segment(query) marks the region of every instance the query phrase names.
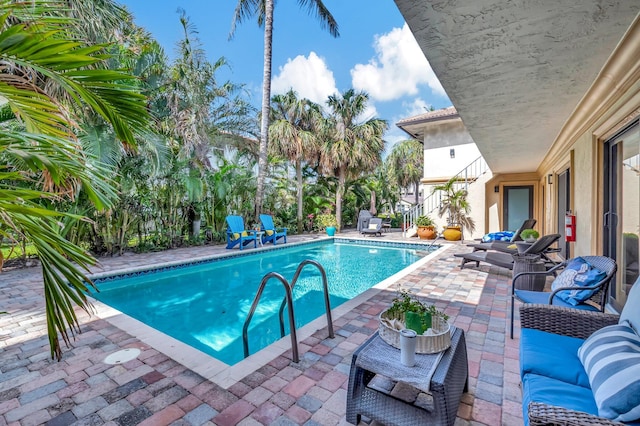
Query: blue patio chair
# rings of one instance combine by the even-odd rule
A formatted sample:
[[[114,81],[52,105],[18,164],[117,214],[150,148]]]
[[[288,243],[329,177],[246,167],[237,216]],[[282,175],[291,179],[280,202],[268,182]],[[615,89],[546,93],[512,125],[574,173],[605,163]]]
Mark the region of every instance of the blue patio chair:
[[[248,245],[252,240],[255,249],[257,245],[256,231],[245,229],[243,218],[241,216],[233,215],[226,216],[226,221],[228,226],[226,234],[227,234],[227,245],[226,249],[230,249],[239,244],[239,249],[242,250],[244,245]]]
[[[277,230],[274,224],[272,216],[265,214],[261,214],[260,217],[261,225],[261,229],[264,233],[262,237],[262,243],[271,242],[276,245],[278,239],[283,239],[283,243],[287,243],[287,228],[283,228],[279,230]]]

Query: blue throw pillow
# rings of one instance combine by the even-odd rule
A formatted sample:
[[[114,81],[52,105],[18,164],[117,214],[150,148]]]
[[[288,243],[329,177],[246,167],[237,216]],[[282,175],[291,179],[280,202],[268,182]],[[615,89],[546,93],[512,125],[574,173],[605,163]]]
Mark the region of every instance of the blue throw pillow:
[[[600,416],[622,422],[630,422],[640,419],[640,337],[633,330],[625,324],[617,324],[599,329],[589,337],[578,350],[578,356],[586,371]]]
[[[553,282],[551,286],[552,291],[562,288],[571,287],[588,287],[596,285],[598,282],[605,278],[606,273],[592,266],[580,256],[572,259],[563,271]],[[585,301],[595,294],[599,290],[587,290],[573,289],[575,290],[561,291],[557,293],[557,297],[574,306],[576,306]]]

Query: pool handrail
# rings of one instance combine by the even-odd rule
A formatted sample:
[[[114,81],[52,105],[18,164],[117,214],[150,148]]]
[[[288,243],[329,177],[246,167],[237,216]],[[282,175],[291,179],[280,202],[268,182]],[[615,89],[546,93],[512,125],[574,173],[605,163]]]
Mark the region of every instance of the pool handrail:
[[[299,264],[292,280],[291,284],[280,274],[276,272],[269,272],[263,277],[253,302],[243,326],[243,344],[244,358],[249,357],[248,336],[248,327],[258,304],[267,282],[272,278],[276,278],[282,283],[285,288],[285,296],[279,310],[280,330],[282,338],[285,334],[283,313],[285,304],[289,305],[288,313],[289,319],[292,350],[292,358],[295,363],[299,363],[299,355],[295,322],[295,317],[293,305],[293,288],[298,279],[301,272],[305,265],[310,264],[315,266],[320,270],[322,278],[329,337],[334,338],[334,332],[332,322],[328,283],[325,270],[319,262],[309,259],[305,259]]]
[[[280,274],[276,272],[269,272],[262,279],[252,305],[243,326],[243,344],[244,356],[245,358],[249,356],[248,340],[248,327],[263,292],[265,286],[269,279],[274,278],[278,279],[283,285],[285,288],[285,298],[290,302],[288,312],[291,333],[292,355],[294,362],[298,363],[299,359],[295,321],[292,299],[292,288],[284,277]]]
[[[335,338],[332,322],[331,310],[328,286],[328,282],[325,270],[319,262],[309,259],[305,259],[298,266],[290,285],[292,290],[294,287],[304,266],[308,264],[316,266],[319,270],[321,274],[323,283],[323,289],[327,321],[328,333],[330,338]],[[284,322],[283,313],[285,305],[287,301],[285,297],[282,303],[279,310],[280,329],[281,337],[284,337]]]

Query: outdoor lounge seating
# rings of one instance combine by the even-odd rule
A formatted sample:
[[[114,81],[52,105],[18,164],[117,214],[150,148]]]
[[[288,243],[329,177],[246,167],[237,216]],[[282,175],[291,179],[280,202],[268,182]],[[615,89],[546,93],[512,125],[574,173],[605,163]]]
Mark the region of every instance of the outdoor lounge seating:
[[[391,230],[391,227],[392,221],[390,217],[388,217],[382,220],[382,230],[385,232],[387,232]]]
[[[515,275],[512,281],[511,289],[510,330],[510,337],[513,338],[515,298],[525,303],[549,304],[582,310],[603,312],[606,304],[607,291],[609,284],[617,269],[617,265],[613,259],[605,256],[584,256],[568,260],[545,271],[522,272]],[[528,276],[545,276],[554,275],[558,270],[563,270],[552,283],[550,292],[531,291],[518,289],[518,281]]]
[[[470,247],[474,248],[474,251],[480,251],[493,250],[513,254],[518,253],[517,247],[515,247],[515,243],[522,240],[520,234],[525,229],[532,229],[536,223],[536,219],[526,219],[523,223],[515,232],[509,241],[504,241],[498,240],[487,242],[467,244]]]
[[[264,233],[262,236],[262,244],[269,242],[271,242],[275,245],[277,244],[277,240],[282,239],[284,244],[287,242],[287,228],[283,228],[279,230],[277,230],[274,224],[272,216],[265,214],[261,214],[260,217],[261,225],[261,229]]]
[[[382,220],[383,219],[374,217],[370,219],[366,228],[364,226],[361,230],[361,233],[365,235],[382,235]]]
[[[475,262],[477,268],[481,262],[483,262],[513,270],[514,259],[512,254],[492,251],[474,251],[472,252],[455,254],[454,256],[463,258],[460,266],[461,270],[468,262]],[[551,245],[552,245],[560,238],[560,234],[549,234],[539,238],[536,242],[533,243],[524,251],[520,254],[538,254],[545,258],[544,252],[549,250]],[[547,257],[545,260],[550,261]]]
[[[519,356],[524,425],[599,425],[640,424],[640,329],[640,278],[632,287],[620,316],[608,313],[587,311],[552,305],[525,304],[520,308],[521,332]]]
[[[245,229],[243,218],[241,216],[233,215],[226,216],[226,221],[228,226],[226,234],[227,238],[227,244],[226,249],[230,249],[239,244],[239,249],[242,250],[244,246],[249,244],[253,241],[254,248],[257,248],[257,242],[256,231]]]

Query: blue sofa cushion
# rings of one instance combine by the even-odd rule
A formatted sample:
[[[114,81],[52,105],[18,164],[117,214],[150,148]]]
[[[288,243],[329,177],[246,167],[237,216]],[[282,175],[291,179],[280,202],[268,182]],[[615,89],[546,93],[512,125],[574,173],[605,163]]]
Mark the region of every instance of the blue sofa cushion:
[[[524,424],[528,426],[528,406],[530,402],[537,402],[569,409],[588,413],[594,415],[598,416],[598,409],[595,403],[591,389],[576,385],[571,384],[552,378],[535,374],[527,374],[522,378],[523,400],[523,414]]]
[[[594,267],[581,257],[577,257],[572,259],[563,271],[553,282],[551,286],[552,291],[567,287],[588,287],[593,286],[606,277],[606,273]],[[577,290],[561,291],[556,295],[571,305],[576,306],[588,299],[597,292],[597,289],[593,290]]]
[[[525,303],[545,304],[549,304],[549,299],[550,293],[546,292],[533,291],[525,290],[520,290],[516,289],[515,294],[518,299]],[[587,304],[579,304],[575,306],[561,299],[556,295],[553,300],[553,305],[578,309],[594,311],[598,311],[597,307]]]
[[[576,353],[585,340],[577,338],[549,333],[539,330],[523,328],[521,332],[520,349],[520,372],[521,378],[530,373],[554,378],[558,380],[584,387],[590,387],[589,379]]]
[[[625,323],[605,327],[595,332],[587,339],[578,351],[578,355],[587,373],[599,411],[599,416],[622,422],[632,421],[640,419],[640,337]]]

